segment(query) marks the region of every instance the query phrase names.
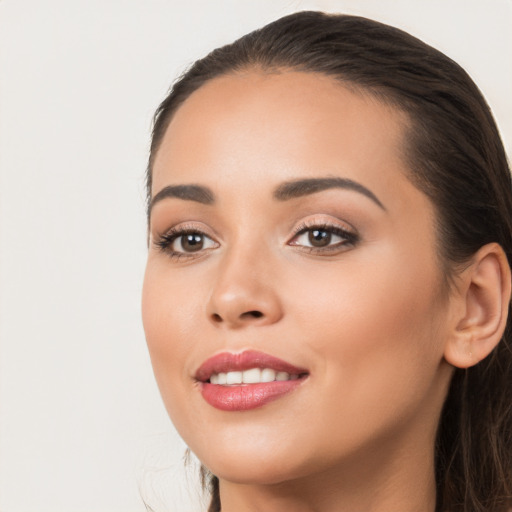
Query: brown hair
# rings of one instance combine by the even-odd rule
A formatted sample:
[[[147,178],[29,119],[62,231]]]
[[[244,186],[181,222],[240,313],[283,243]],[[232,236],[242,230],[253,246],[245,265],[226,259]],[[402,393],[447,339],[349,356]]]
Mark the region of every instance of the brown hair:
[[[478,88],[462,68],[443,54],[403,31],[365,18],[308,11],[289,15],[244,36],[233,43],[215,50],[194,64],[175,84],[156,112],[147,175],[148,200],[151,195],[151,169],[166,129],[179,106],[196,90],[213,78],[256,67],[269,71],[287,69],[324,74],[349,86],[358,88],[406,113],[410,120],[404,148],[412,182],[431,199],[437,210],[439,250],[447,279],[482,246],[490,242],[498,242],[505,251],[510,265],[512,261],[512,183],[504,149],[490,110]],[[456,369],[441,416],[436,443],[437,512],[506,512],[512,505],[512,333],[509,304],[509,319],[503,339],[494,351],[481,363],[466,370]],[[212,495],[209,512],[220,511],[218,479],[204,470]]]

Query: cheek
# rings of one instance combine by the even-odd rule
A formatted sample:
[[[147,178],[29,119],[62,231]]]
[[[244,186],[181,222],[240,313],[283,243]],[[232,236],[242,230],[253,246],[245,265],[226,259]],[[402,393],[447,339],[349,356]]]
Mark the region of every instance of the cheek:
[[[202,296],[204,292],[204,286],[199,287],[200,283],[205,282],[203,275],[191,280],[190,276],[183,278],[179,272],[171,272],[169,263],[158,258],[149,256],[144,279],[142,298],[142,317],[147,340],[150,350],[157,351],[161,350],[166,351],[170,346],[179,350],[180,343],[185,343],[190,331],[198,328],[199,314],[205,310]]]
[[[375,345],[385,348],[404,341],[405,336],[411,343],[435,322],[439,322],[439,315],[444,303],[441,296],[438,272],[432,258],[424,258],[401,255],[391,247],[380,247],[361,256],[357,255],[336,267],[327,266],[296,273],[301,275],[300,288],[289,286],[298,280],[291,272],[288,276],[288,286],[282,288],[291,290],[288,299],[296,310],[295,318],[318,332],[317,338],[328,340],[338,337],[341,343],[333,346],[343,346],[345,341],[356,350]]]
[[[181,283],[158,265],[149,261],[145,274],[142,298],[142,317],[146,339],[156,380],[167,408],[176,408],[172,405],[180,395],[179,390],[185,385],[190,384],[192,373],[194,369],[187,366],[186,361],[197,345],[191,342],[197,338],[199,329],[198,324],[198,315],[203,306],[198,296],[185,286],[185,291],[180,287],[186,283]]]
[[[383,396],[379,391],[386,389],[395,395],[400,392],[407,399],[426,392],[426,388],[432,380],[442,359],[443,347],[443,310],[445,303],[440,292],[438,271],[432,258],[406,258],[380,247],[377,255],[368,253],[368,257],[354,262],[347,260],[347,264],[336,269],[318,270],[303,281],[301,293],[293,303],[297,313],[293,316],[298,323],[297,332],[307,333],[305,339],[312,353],[319,355],[321,367],[319,372],[327,387],[334,387],[337,381],[342,381],[343,394],[356,402],[361,393],[371,402]]]

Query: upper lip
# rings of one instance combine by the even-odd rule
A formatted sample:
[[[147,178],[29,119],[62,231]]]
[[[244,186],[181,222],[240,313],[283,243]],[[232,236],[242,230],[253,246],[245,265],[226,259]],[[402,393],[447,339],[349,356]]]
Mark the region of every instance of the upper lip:
[[[223,352],[215,355],[208,359],[200,366],[196,372],[195,377],[198,381],[205,382],[209,380],[212,374],[225,373],[233,371],[242,371],[254,368],[269,368],[279,372],[284,372],[297,375],[308,373],[306,369],[298,367],[278,358],[262,352],[251,350],[247,350],[239,353]]]

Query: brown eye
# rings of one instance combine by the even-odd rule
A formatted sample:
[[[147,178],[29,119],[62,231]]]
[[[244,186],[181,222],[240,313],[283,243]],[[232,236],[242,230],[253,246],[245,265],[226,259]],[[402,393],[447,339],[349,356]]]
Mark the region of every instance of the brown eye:
[[[204,239],[204,235],[197,233],[191,233],[182,235],[176,239],[176,245],[181,246],[178,250],[180,249],[184,252],[195,252],[200,250],[203,248],[205,240]]]
[[[302,247],[311,251],[322,252],[341,249],[343,247],[350,247],[357,243],[359,239],[357,234],[344,229],[338,226],[322,225],[305,227],[289,242],[290,245]]]
[[[218,243],[202,232],[194,229],[179,229],[174,229],[167,233],[160,235],[154,243],[161,250],[171,256],[184,257],[197,255],[211,249],[219,247]]]
[[[213,240],[204,234],[199,232],[187,232],[180,235],[174,235],[171,246],[171,251],[178,253],[191,253],[198,252],[204,249],[208,249],[216,247],[218,245]]]
[[[324,230],[313,229],[308,232],[308,241],[312,247],[322,247],[326,246],[330,244],[332,239],[332,233]]]

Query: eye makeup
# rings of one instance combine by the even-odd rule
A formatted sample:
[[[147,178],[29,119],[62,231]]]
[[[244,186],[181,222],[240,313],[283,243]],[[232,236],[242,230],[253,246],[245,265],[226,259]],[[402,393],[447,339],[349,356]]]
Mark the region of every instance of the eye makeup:
[[[183,224],[172,228],[165,232],[156,236],[154,242],[155,247],[167,255],[172,259],[178,261],[184,258],[192,259],[203,256],[207,252],[220,246],[212,237],[205,233],[205,229],[193,224]]]
[[[353,247],[359,242],[360,238],[358,234],[338,224],[327,221],[319,221],[312,219],[301,222],[294,230],[294,237],[287,243],[306,252],[321,255],[330,255],[335,252],[338,253]]]
[[[287,245],[310,254],[330,256],[339,253],[354,247],[360,240],[359,234],[334,222],[314,219],[309,219],[301,222],[294,230],[291,237],[287,243]],[[213,238],[206,229],[195,224],[181,224],[170,229],[163,233],[156,236],[154,242],[155,247],[175,261],[180,261],[184,259],[192,260],[203,256],[220,247],[220,243]]]

